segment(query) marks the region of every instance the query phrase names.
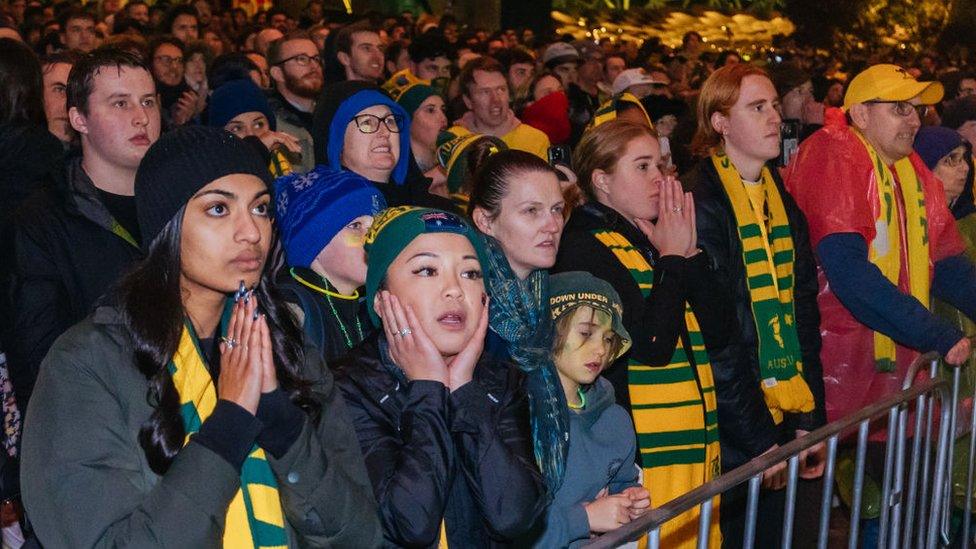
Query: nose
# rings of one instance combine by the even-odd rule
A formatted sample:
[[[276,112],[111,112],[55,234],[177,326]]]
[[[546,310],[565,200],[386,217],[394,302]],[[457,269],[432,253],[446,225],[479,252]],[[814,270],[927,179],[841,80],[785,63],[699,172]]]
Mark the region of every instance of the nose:
[[[460,284],[460,274],[456,275],[451,275],[443,277],[444,283],[442,290],[442,293],[445,298],[456,300],[460,299],[463,295],[463,291]]]
[[[562,214],[559,212],[550,212],[543,229],[544,232],[550,234],[556,234],[560,233],[564,222]]]
[[[261,232],[255,219],[251,214],[249,210],[240,213],[235,228],[235,241],[253,244],[260,242],[261,238]]]
[[[133,126],[138,127],[143,127],[148,125],[149,117],[149,109],[156,109],[155,103],[150,106],[140,106],[134,109],[134,115],[132,121]]]

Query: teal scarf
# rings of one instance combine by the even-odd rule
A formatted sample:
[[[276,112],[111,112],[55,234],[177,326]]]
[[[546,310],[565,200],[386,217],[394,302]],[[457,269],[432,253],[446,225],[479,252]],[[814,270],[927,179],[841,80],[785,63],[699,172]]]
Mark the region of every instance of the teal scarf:
[[[514,362],[527,375],[526,386],[529,399],[534,454],[538,465],[545,478],[549,497],[553,496],[561,485],[565,470],[569,441],[569,410],[552,357],[552,345],[554,329],[549,307],[548,274],[545,270],[534,270],[525,281],[518,280],[497,240],[485,234],[487,263],[484,267],[486,287],[491,299],[489,318],[490,327],[509,344],[509,352]]]

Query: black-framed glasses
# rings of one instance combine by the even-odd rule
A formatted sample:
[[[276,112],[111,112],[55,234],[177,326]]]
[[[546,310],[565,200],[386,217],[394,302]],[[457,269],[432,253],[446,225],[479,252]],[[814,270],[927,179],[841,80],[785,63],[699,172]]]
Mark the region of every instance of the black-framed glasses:
[[[361,114],[352,118],[352,122],[356,124],[359,131],[365,134],[372,134],[379,131],[381,121],[391,133],[400,133],[403,123],[403,116],[391,113],[382,118],[378,116],[370,114]]]
[[[298,65],[304,67],[313,62],[317,64],[321,64],[321,55],[316,55],[310,56],[306,54],[299,54],[284,59],[276,63],[276,65],[282,65],[290,61],[294,61]]]
[[[910,116],[913,112],[917,114],[920,120],[924,118],[929,111],[930,105],[914,105],[906,101],[888,101],[876,100],[865,102],[868,104],[889,104],[894,105],[894,111],[898,116],[905,117]]]

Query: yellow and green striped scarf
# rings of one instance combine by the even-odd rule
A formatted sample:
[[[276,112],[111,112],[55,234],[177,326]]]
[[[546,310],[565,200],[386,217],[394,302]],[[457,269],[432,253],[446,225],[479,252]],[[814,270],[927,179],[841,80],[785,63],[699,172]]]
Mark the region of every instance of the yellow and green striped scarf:
[[[650,492],[652,507],[657,507],[719,476],[720,472],[720,456],[717,419],[717,404],[711,367],[697,320],[690,307],[685,305],[685,320],[692,349],[686,349],[680,338],[670,363],[663,367],[652,367],[641,362],[641,357],[631,356],[628,366],[628,373],[631,410],[638,438],[638,447],[644,472],[644,483]],[[644,256],[621,233],[599,230],[593,234],[630,273],[646,300],[653,286],[653,269]],[[661,547],[696,547],[699,510],[695,507],[667,523],[661,530]],[[714,497],[710,541],[712,546],[721,546],[721,537],[718,524],[719,496]],[[688,357],[694,357],[694,370]]]
[[[243,465],[241,472],[241,486],[247,489],[238,490],[227,512],[223,537],[223,547],[236,549],[243,548],[265,549],[270,548],[287,548],[288,542],[276,479],[268,463],[264,450],[255,445]],[[167,367],[181,400],[181,413],[186,433],[185,445],[215,409],[217,396],[213,380],[203,360],[198,339],[188,321],[184,327],[178,348]],[[230,316],[225,312],[225,320]]]
[[[930,303],[929,245],[924,193],[921,181],[907,156],[894,163],[903,202],[906,234],[902,235],[902,228],[898,213],[896,186],[892,172],[881,159],[877,152],[858,131],[853,131],[865,146],[873,164],[880,205],[879,218],[874,222],[877,234],[869,246],[869,261],[880,269],[885,278],[893,284],[898,286],[903,254],[907,257],[909,287],[911,295],[929,309]],[[876,369],[883,372],[894,372],[896,363],[896,347],[893,340],[880,332],[874,331],[874,350]],[[907,246],[907,250],[902,250],[903,241]]]
[[[742,250],[743,261],[753,316],[758,336],[758,359],[765,402],[777,424],[783,421],[783,413],[811,412],[814,408],[813,396],[802,375],[802,355],[795,324],[795,310],[793,297],[795,252],[789,222],[782,199],[768,168],[763,166],[761,183],[766,199],[766,212],[757,212],[750,200],[738,171],[724,151],[712,155],[711,159],[732,206]],[[768,223],[760,221],[768,214]]]

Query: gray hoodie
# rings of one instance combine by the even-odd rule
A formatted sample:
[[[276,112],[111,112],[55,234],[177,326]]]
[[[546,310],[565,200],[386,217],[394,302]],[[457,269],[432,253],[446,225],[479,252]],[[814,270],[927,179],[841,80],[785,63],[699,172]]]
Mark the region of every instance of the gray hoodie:
[[[586,408],[570,413],[570,438],[565,477],[533,539],[532,546],[541,548],[576,547],[590,539],[590,528],[584,505],[594,500],[601,490],[608,488],[610,494],[616,494],[631,486],[638,486],[638,469],[635,463],[636,439],[633,423],[628,413],[615,402],[613,386],[606,379],[599,377],[586,391]]]

